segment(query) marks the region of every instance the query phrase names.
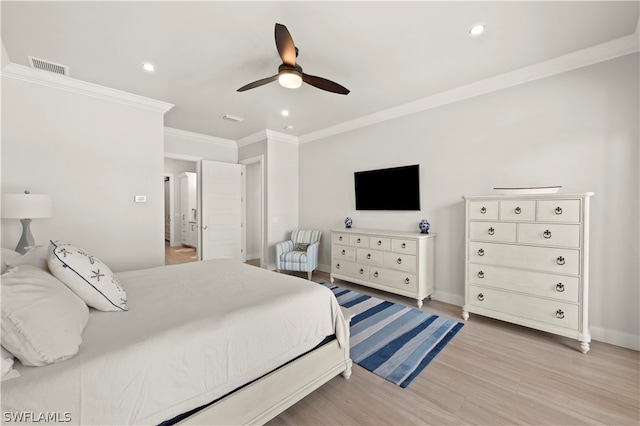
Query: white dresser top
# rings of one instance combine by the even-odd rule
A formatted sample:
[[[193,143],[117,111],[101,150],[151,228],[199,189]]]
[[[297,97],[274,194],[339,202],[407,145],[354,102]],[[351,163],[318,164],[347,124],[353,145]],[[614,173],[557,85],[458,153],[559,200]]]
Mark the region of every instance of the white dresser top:
[[[377,235],[391,237],[415,238],[420,239],[433,238],[437,235],[434,233],[423,234],[418,231],[414,232],[399,231],[387,230],[373,229],[353,228],[343,228],[341,229],[332,229],[332,232],[354,234],[360,234]]]

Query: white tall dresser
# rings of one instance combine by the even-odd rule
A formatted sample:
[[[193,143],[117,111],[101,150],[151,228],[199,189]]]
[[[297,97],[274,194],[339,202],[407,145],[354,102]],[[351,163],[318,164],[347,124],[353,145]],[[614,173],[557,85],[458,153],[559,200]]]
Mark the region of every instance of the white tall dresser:
[[[588,318],[589,202],[593,192],[574,194],[465,196],[465,288],[465,302],[462,315],[467,321],[470,312],[577,339],[582,353],[587,353],[591,339]]]

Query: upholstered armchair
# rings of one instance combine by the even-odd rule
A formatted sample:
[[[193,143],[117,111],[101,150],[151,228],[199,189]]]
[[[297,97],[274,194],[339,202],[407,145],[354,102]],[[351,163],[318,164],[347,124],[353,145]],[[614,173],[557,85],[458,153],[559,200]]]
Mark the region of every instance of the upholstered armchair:
[[[276,244],[276,269],[278,273],[282,270],[299,271],[303,271],[308,273],[308,279],[311,280],[313,271],[317,268],[319,247],[321,235],[321,231],[315,230],[295,230],[291,232],[291,239],[280,243]]]

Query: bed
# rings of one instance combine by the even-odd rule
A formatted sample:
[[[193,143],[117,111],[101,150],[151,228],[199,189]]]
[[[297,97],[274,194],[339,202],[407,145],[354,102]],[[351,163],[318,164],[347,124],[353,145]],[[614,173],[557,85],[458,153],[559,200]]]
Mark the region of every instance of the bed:
[[[103,312],[91,308],[77,356],[45,366],[33,367],[15,364],[20,377],[2,382],[2,402],[3,420],[8,421],[7,413],[32,413],[26,420],[35,420],[44,413],[52,420],[73,424],[159,424],[166,422],[185,424],[259,424],[268,421],[340,373],[347,379],[351,372],[348,324],[332,292],[322,285],[292,276],[279,274],[231,260],[218,259],[128,272],[116,274],[126,292],[128,310],[124,312]]]

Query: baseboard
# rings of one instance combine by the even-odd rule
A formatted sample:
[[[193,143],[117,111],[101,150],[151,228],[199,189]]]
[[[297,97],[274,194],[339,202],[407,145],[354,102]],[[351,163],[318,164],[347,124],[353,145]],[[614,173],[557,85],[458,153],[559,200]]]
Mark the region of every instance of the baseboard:
[[[640,351],[640,336],[604,328],[598,327],[590,326],[591,335],[593,340],[610,344],[638,351]]]
[[[443,291],[436,288],[435,293],[432,298],[435,300],[461,307],[464,305],[464,296],[457,294]]]

